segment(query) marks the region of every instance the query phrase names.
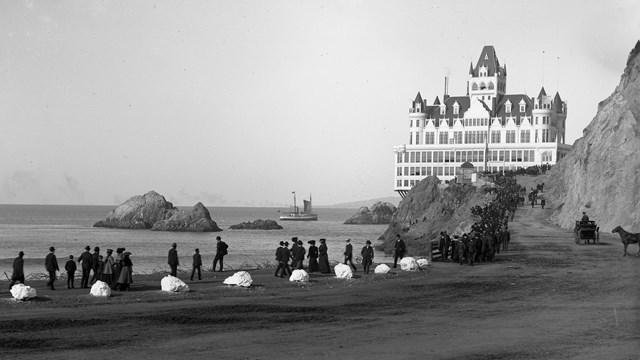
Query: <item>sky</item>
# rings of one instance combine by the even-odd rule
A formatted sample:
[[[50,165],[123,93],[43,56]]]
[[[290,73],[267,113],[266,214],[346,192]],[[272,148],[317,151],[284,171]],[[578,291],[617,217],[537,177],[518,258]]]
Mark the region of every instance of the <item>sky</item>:
[[[206,206],[288,206],[293,201],[291,191],[296,191],[298,202],[312,195],[316,206],[393,196],[394,146],[408,141],[408,109],[418,90],[429,103],[444,93],[444,77],[449,76],[449,95],[465,95],[469,65],[476,62],[484,45],[494,45],[499,61],[508,67],[507,92],[536,96],[543,85],[548,95],[558,91],[568,107],[566,141],[572,144],[595,115],[598,103],[610,95],[618,84],[629,53],[640,37],[640,2],[630,1],[283,1],[267,0],[197,1],[7,1],[0,1],[0,204],[118,205],[132,196],[154,190],[176,205],[191,206],[200,201]]]

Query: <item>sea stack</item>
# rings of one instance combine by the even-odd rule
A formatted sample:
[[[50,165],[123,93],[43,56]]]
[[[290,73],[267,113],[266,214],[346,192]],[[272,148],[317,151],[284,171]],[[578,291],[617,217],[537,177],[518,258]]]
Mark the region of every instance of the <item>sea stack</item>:
[[[359,209],[357,214],[351,217],[344,222],[344,224],[356,224],[360,225],[367,224],[389,224],[397,209],[392,203],[379,201],[373,204],[371,208],[364,206]]]

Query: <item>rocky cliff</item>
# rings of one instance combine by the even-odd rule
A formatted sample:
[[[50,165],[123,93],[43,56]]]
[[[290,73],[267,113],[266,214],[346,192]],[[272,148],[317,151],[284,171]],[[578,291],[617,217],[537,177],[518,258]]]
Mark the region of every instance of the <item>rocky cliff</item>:
[[[345,221],[344,224],[389,224],[393,216],[397,209],[396,206],[388,202],[375,202],[370,210],[367,206],[361,207],[356,214]]]
[[[550,176],[553,192],[548,198],[553,199],[554,219],[561,227],[571,228],[584,211],[599,225],[602,231],[610,232],[615,226],[620,225],[626,229],[636,232],[640,231],[640,155],[640,58],[640,40],[631,52],[619,84],[611,95],[599,104],[597,114],[583,132],[583,137],[576,141],[571,152],[552,169]]]
[[[231,229],[236,230],[240,229],[251,230],[279,230],[284,228],[273,220],[263,220],[259,219],[252,222],[251,221],[229,226]]]
[[[112,211],[108,215],[105,219],[97,222],[92,226],[96,227],[119,228],[124,229],[150,229],[158,221],[170,218],[178,209],[174,207],[172,203],[167,201],[163,196],[152,190],[141,196],[137,195],[132,197]]]
[[[397,210],[384,234],[379,237],[384,242],[380,247],[387,253],[392,252],[396,234],[400,234],[406,244],[409,255],[426,255],[426,245],[428,241],[436,239],[441,231],[447,230],[450,234],[468,232],[474,222],[471,213],[471,208],[477,205],[481,206],[491,201],[494,196],[486,191],[487,187],[478,187],[470,185],[454,184],[441,188],[438,177],[431,176],[422,180],[412,188],[400,203]]]
[[[199,232],[213,232],[222,231],[214,220],[213,221],[207,208],[199,201],[194,207],[187,211],[179,210],[173,213],[173,215],[168,219],[157,221],[150,230],[157,231],[176,231]]]
[[[163,196],[152,190],[141,196],[139,195],[132,197],[112,211],[108,215],[105,219],[97,222],[92,226],[97,227],[101,227],[127,229],[149,229],[163,231],[194,231],[198,232],[207,231],[222,231],[212,219],[208,210],[200,203],[196,204],[191,210],[187,211],[178,210],[172,203],[167,201]]]

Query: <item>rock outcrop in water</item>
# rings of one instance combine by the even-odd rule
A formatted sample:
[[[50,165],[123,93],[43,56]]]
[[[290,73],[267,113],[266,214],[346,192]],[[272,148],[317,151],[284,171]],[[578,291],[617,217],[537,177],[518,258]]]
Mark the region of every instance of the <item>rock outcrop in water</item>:
[[[379,202],[374,203],[370,210],[368,207],[364,206],[359,209],[357,214],[351,217],[344,222],[344,224],[389,224],[393,216],[397,209],[396,206],[388,202]]]
[[[468,232],[474,222],[471,213],[471,208],[477,205],[481,206],[492,201],[493,197],[486,189],[471,185],[453,184],[441,187],[439,179],[433,175],[422,180],[412,188],[401,202],[389,226],[380,238],[384,243],[380,246],[387,254],[393,251],[396,234],[400,234],[406,243],[408,254],[413,255],[426,255],[427,243],[437,237],[441,231],[447,230],[450,234]]]
[[[602,231],[610,232],[617,225],[634,232],[640,231],[640,133],[640,40],[631,52],[619,84],[613,94],[599,104],[597,114],[583,132],[584,136],[576,141],[571,152],[551,170],[550,181],[554,190],[549,199],[554,199],[554,219],[561,227],[572,228],[584,210],[599,225]]]
[[[163,196],[152,190],[141,196],[137,195],[132,197],[112,211],[108,215],[105,219],[97,222],[92,226],[97,227],[101,227],[127,229],[150,229],[158,221],[170,218],[178,209],[174,207],[172,203],[167,201]]]
[[[212,219],[208,210],[200,201],[194,207],[187,211],[179,210],[174,213],[169,219],[161,220],[155,223],[151,229],[154,231],[176,231],[199,232],[213,232],[222,231]]]
[[[252,222],[251,221],[229,226],[231,229],[236,230],[240,229],[249,230],[279,230],[284,228],[273,220],[263,220],[259,219]]]
[[[222,231],[212,219],[208,210],[200,203],[196,204],[193,208],[188,211],[183,211],[179,210],[175,207],[162,196],[154,191],[150,191],[141,196],[139,195],[132,197],[112,211],[108,215],[105,219],[97,222],[92,226],[97,227],[101,227],[127,229],[150,229],[160,231],[192,231],[196,232],[211,231]]]

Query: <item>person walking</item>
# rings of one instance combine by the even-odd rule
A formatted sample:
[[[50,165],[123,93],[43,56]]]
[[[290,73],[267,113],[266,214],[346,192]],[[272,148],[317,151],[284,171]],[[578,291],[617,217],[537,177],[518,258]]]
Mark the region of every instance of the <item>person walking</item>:
[[[110,286],[112,286],[114,279],[113,280],[114,269],[114,265],[115,261],[112,255],[113,251],[112,249],[106,249],[106,258],[104,262],[104,265],[101,276],[101,281],[105,282]]]
[[[91,267],[93,274],[89,282],[91,284],[95,283],[95,281],[100,280],[100,248],[96,246],[94,249],[94,253],[91,256]]]
[[[228,254],[228,245],[223,241],[222,240],[220,236],[217,236],[216,239],[217,242],[216,247],[216,254],[214,258],[213,266],[213,270],[215,273],[218,260],[220,263],[220,272],[223,272],[223,260],[224,256]]]
[[[541,201],[541,209],[545,209],[544,208],[546,204],[546,202],[544,198],[542,198]]]
[[[179,264],[178,256],[176,248],[177,248],[177,244],[176,243],[172,243],[172,247],[169,251],[168,254],[168,265],[170,266],[171,270],[170,275],[176,277],[177,275],[177,268]]]
[[[449,249],[451,245],[451,238],[447,231],[444,231],[445,241],[444,247],[443,258],[444,261],[448,261],[449,255]]]
[[[301,240],[298,240],[297,245],[294,256],[296,264],[296,268],[295,266],[294,269],[304,269],[303,265],[306,253],[306,251]]]
[[[74,286],[75,271],[77,270],[77,267],[76,263],[73,258],[73,255],[69,255],[69,259],[66,263],[65,266],[65,270],[67,274],[67,285],[68,289],[76,288]]]
[[[297,255],[298,241],[298,237],[292,237],[291,241],[292,241],[290,252],[291,262],[291,269],[298,269],[297,260]]]
[[[369,274],[370,266],[372,265],[374,256],[374,251],[372,247],[371,246],[371,241],[367,240],[365,245],[361,250],[363,270],[365,274]]]
[[[276,250],[276,260],[278,264],[275,272],[274,276],[283,278],[286,272],[291,272],[288,266],[288,249],[285,249],[285,242],[280,240],[279,246]]]
[[[126,249],[123,247],[121,248],[117,248],[116,251],[116,255],[114,260],[113,273],[113,282],[112,289],[116,290],[117,286],[117,283],[121,272],[123,259],[124,259],[124,255],[123,254]]]
[[[396,268],[398,259],[402,259],[404,256],[406,249],[405,243],[404,241],[398,233],[396,236],[396,241],[394,245],[394,263],[393,267]]]
[[[350,239],[346,239],[346,242],[344,254],[344,263],[346,265],[348,261],[350,265],[352,267],[355,273],[357,270],[356,266],[354,265],[352,260],[353,254],[353,248],[350,242]]]
[[[118,279],[116,285],[116,289],[120,291],[129,291],[130,286],[133,282],[132,275],[132,262],[130,258],[131,252],[123,252],[122,265]]]
[[[318,271],[318,247],[314,244],[316,244],[316,240],[309,240],[308,243],[309,244],[307,256],[309,266],[308,267],[310,273],[313,273]]]
[[[194,277],[196,270],[198,274],[198,280],[202,280],[201,274],[201,270],[202,262],[200,253],[198,248],[196,248],[193,256],[193,260],[192,267],[193,267],[190,279],[192,282]]]
[[[54,246],[49,248],[50,253],[46,256],[45,261],[45,267],[49,275],[49,280],[46,285],[50,286],[51,290],[55,290],[54,286],[54,282],[56,279],[56,273],[59,269],[56,256],[55,255],[55,250]]]
[[[11,281],[9,286],[9,290],[18,282],[24,284],[25,280],[24,269],[24,259],[23,261],[24,252],[19,250],[18,255],[13,262],[13,272],[11,277]]]
[[[326,274],[331,273],[331,271],[328,258],[328,248],[326,244],[326,239],[322,238],[320,239],[319,254],[318,269],[321,273]]]
[[[92,267],[92,257],[90,251],[89,253],[90,247],[86,245],[85,250],[80,256],[77,263],[81,263],[82,269],[81,288],[88,288],[89,278],[90,280],[90,274]]]

